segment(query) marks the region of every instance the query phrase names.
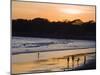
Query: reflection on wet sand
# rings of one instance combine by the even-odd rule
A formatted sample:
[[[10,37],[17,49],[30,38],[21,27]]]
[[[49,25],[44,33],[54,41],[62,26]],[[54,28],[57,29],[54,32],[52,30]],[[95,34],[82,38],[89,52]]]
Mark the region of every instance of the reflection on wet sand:
[[[78,54],[72,55],[74,54],[70,55],[64,55],[63,57],[63,55],[59,57],[50,58],[46,59],[42,59],[40,58],[41,54],[41,53],[38,52],[37,55],[37,60],[32,62],[30,62],[16,63],[12,64],[12,72],[13,74],[20,73],[26,73],[41,72],[46,72],[50,71],[48,72],[54,71],[58,71],[73,70],[77,68],[77,67],[81,67],[83,65],[87,64],[88,62],[89,61],[93,59],[95,59],[95,52],[85,53]]]

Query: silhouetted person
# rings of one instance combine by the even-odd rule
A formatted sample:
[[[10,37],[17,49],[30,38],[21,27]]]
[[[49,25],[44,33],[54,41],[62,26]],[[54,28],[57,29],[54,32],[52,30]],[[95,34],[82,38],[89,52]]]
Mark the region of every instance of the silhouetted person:
[[[67,57],[67,66],[69,69],[69,57]]]
[[[84,64],[86,64],[86,55],[84,55]]]
[[[76,61],[77,61],[77,65],[79,66],[79,64],[80,58],[78,57]]]
[[[72,56],[72,68],[74,68],[74,56]]]
[[[37,55],[38,53],[38,60],[39,62],[39,57],[40,53],[38,51]]]

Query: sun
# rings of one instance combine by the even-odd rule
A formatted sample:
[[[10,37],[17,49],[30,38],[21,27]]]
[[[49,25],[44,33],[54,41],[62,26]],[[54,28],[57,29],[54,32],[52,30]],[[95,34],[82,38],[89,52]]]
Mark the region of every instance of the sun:
[[[75,8],[71,9],[61,9],[62,12],[68,14],[80,14],[81,12],[81,10],[77,9],[73,9]]]

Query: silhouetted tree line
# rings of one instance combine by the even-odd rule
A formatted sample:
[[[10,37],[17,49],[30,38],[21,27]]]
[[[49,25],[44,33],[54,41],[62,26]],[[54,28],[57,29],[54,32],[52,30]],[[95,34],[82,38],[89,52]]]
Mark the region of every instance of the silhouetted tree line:
[[[71,21],[66,20],[62,21],[60,21],[54,22],[56,21],[51,22],[47,19],[43,18],[34,18],[36,19],[28,20],[24,19],[20,19],[12,20],[12,35],[15,36],[19,36],[34,37],[40,37],[55,38],[60,38],[75,39],[91,39],[95,40],[96,36],[96,23],[93,21],[92,20],[87,22],[83,22],[79,19],[78,19]]]

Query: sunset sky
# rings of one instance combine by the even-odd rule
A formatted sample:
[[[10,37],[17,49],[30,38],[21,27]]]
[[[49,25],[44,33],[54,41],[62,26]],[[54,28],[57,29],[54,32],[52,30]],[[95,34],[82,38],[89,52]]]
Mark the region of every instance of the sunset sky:
[[[68,20],[81,19],[82,21],[86,21],[93,20],[95,21],[95,6],[84,6],[76,5],[60,4],[56,4],[44,3],[28,2],[23,2],[13,1],[12,4],[12,19],[20,19],[18,18],[25,19],[33,19],[37,17],[46,18],[50,20],[51,21],[62,21],[66,19]]]

